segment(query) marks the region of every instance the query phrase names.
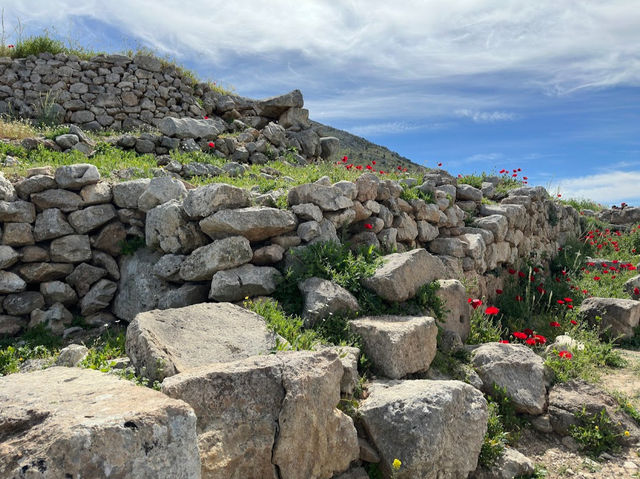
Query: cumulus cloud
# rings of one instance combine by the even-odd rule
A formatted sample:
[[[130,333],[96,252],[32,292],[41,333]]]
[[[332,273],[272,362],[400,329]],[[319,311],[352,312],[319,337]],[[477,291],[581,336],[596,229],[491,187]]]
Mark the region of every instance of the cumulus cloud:
[[[568,179],[563,179],[558,182],[557,187],[564,198],[587,198],[603,204],[618,204],[624,201],[630,204],[640,205],[640,192],[637,185],[640,184],[640,170],[631,171],[613,170],[612,171]]]

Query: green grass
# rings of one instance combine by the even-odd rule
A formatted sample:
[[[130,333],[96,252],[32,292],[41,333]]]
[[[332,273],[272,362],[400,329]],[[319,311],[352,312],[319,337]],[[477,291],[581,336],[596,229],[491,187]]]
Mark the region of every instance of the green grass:
[[[570,425],[569,430],[570,436],[580,444],[583,450],[593,457],[597,457],[604,452],[614,452],[620,448],[619,440],[620,436],[616,431],[613,423],[605,409],[593,415],[589,415],[584,408],[574,416],[579,420],[579,425]]]
[[[588,199],[582,198],[570,198],[558,200],[563,204],[573,207],[578,212],[582,211],[586,209],[596,212],[603,210],[604,206],[594,201]]]

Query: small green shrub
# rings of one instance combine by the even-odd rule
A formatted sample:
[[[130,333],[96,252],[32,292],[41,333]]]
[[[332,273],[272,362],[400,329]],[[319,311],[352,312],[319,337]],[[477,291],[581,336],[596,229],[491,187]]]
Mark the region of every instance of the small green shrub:
[[[104,372],[109,372],[112,368],[112,360],[116,358],[126,356],[125,347],[126,335],[124,331],[116,333],[108,331],[100,337],[95,339],[86,356],[81,363],[81,367],[97,370]]]
[[[493,466],[503,453],[506,446],[509,442],[509,433],[505,431],[499,411],[498,405],[492,401],[488,401],[489,416],[487,426],[487,430],[483,441],[478,459],[479,464],[486,468]]]
[[[416,187],[412,187],[402,184],[403,190],[399,196],[404,200],[410,202],[411,200],[420,199],[428,203],[436,203],[435,198],[433,194],[429,192],[425,192]]]
[[[494,315],[488,315],[484,314],[482,308],[478,308],[473,311],[470,320],[470,332],[466,342],[469,344],[480,344],[490,342],[495,342],[500,341],[506,332],[504,330],[500,320]]]
[[[139,249],[145,247],[146,243],[144,238],[137,236],[135,236],[119,242],[118,244],[120,247],[122,255],[132,255]]]
[[[595,457],[599,456],[601,453],[614,451],[619,448],[619,435],[615,430],[614,425],[604,408],[598,413],[591,415],[586,412],[586,407],[574,415],[579,422],[579,425],[570,425],[569,432],[572,438],[578,442],[586,452]]]

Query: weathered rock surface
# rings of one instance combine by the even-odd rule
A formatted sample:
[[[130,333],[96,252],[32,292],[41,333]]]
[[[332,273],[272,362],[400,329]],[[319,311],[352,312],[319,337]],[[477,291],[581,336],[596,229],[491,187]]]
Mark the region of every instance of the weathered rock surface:
[[[267,329],[264,319],[258,315],[242,308],[229,303],[202,303],[182,308],[150,311],[138,314],[127,329],[126,351],[137,371],[150,378],[160,380],[198,366],[219,362],[228,362],[268,352],[276,346],[276,336]]]
[[[483,382],[484,391],[488,394],[492,393],[494,384],[505,389],[507,396],[511,398],[516,411],[538,416],[544,412],[546,404],[546,390],[548,373],[545,369],[543,359],[526,346],[521,344],[486,343],[480,346],[472,352],[472,363]]]
[[[334,408],[340,398],[339,384],[343,369],[335,353],[328,351],[314,353],[305,351],[253,357],[229,363],[215,364],[191,370],[166,379],[163,383],[163,392],[171,397],[179,398],[192,405],[198,418],[198,435],[202,461],[202,476],[213,479],[277,478],[308,479],[327,479],[349,467],[350,462],[358,458],[359,449],[353,420]]]
[[[297,186],[291,189],[288,194],[288,199],[289,205],[294,205],[311,203],[316,205],[324,211],[338,211],[353,206],[353,201],[344,195],[341,189],[334,186],[328,186],[316,183],[306,184]]]
[[[479,468],[471,475],[472,479],[513,479],[519,477],[527,477],[534,473],[535,469],[534,462],[515,449],[509,447],[504,450],[502,455],[497,459],[496,463],[489,469]]]
[[[2,440],[0,447],[0,477],[61,478],[65,477],[174,479],[200,478],[200,463],[197,446],[196,419],[192,409],[184,402],[169,398],[148,388],[139,387],[110,375],[86,369],[55,367],[46,370],[22,374],[14,374],[0,379],[0,429]]]
[[[211,119],[177,118],[169,117],[164,117],[158,124],[158,129],[166,136],[183,139],[188,138],[201,139],[214,139],[220,134],[226,131],[226,125],[224,121],[215,121]]]
[[[289,211],[266,207],[251,207],[229,210],[221,210],[201,220],[199,224],[203,232],[213,239],[223,238],[228,236],[241,235],[252,241],[260,241],[295,230],[298,224],[296,215]]]
[[[372,360],[374,366],[382,375],[394,379],[399,379],[409,374],[427,370],[436,353],[437,339],[438,330],[434,319],[430,317],[386,316],[376,316],[350,321],[349,326],[356,333],[362,336],[364,353]]]
[[[471,386],[459,381],[396,380],[392,381],[373,381],[369,388],[369,396],[361,404],[359,410],[365,428],[381,457],[380,466],[387,475],[391,474],[390,466],[397,457],[403,465],[397,473],[397,479],[434,478],[439,477],[457,479],[466,479],[471,471],[476,470],[477,460],[487,427],[488,410],[486,401],[480,392]]]
[[[158,247],[167,253],[190,253],[194,250],[206,244],[207,240],[206,236],[202,233],[194,222],[190,222],[185,214],[180,202],[176,200],[171,200],[150,210],[146,215],[145,234],[145,239],[147,246],[154,248]]]
[[[278,281],[282,276],[276,268],[270,267],[259,267],[252,264],[246,264],[236,268],[216,272],[212,277],[209,298],[218,301],[239,301],[246,297],[264,296],[272,294],[276,289]]]
[[[447,280],[437,280],[440,286],[435,295],[445,302],[444,308],[446,311],[441,326],[445,329],[457,333],[463,342],[466,341],[470,331],[470,323],[471,309],[467,301],[468,297],[464,286],[460,281],[453,279]]]
[[[116,217],[116,212],[114,207],[109,204],[90,206],[81,210],[70,213],[68,218],[71,225],[78,234],[85,234],[105,224]]]
[[[250,197],[249,192],[244,189],[221,183],[214,183],[188,191],[189,192],[183,202],[183,207],[185,212],[190,219],[201,219],[211,215],[220,210],[247,207],[250,203]]]
[[[304,299],[304,302],[302,315],[307,325],[311,325],[320,320],[324,319],[333,314],[344,312],[354,312],[359,310],[359,305],[357,299],[348,291],[337,284],[330,281],[314,277],[306,280],[298,285]]]
[[[59,187],[64,189],[77,190],[81,189],[85,185],[97,183],[100,179],[100,173],[95,165],[87,164],[73,164],[75,165],[62,166],[56,169],[54,178]]]
[[[640,319],[640,301],[630,299],[608,298],[591,297],[585,299],[580,306],[580,312],[587,320],[596,322],[596,315],[602,319],[599,322],[601,329],[609,328],[611,336],[615,337],[619,335],[626,338],[631,338],[634,334],[634,329],[639,325]]]
[[[196,249],[183,262],[180,269],[180,277],[186,281],[197,281],[210,280],[217,271],[234,268],[250,261],[253,256],[249,240],[241,236],[234,236],[218,240]]]
[[[363,284],[380,296],[388,301],[401,302],[413,297],[421,286],[434,280],[445,278],[446,274],[443,264],[440,260],[423,249],[416,249],[405,253],[396,253],[385,256],[383,265],[378,268],[373,276],[364,280]]]

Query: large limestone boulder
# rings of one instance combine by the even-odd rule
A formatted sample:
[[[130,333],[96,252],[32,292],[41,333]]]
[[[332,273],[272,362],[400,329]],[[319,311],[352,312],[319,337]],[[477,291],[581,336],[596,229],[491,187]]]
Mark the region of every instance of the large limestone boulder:
[[[340,398],[341,365],[337,355],[331,351],[313,352],[304,351],[252,357],[234,362],[205,366],[165,379],[161,390],[168,396],[184,400],[193,407],[198,418],[198,436],[202,465],[202,476],[211,479],[238,479],[253,478],[328,479],[348,468],[350,463],[358,458],[359,450],[356,432],[351,419],[335,408]]]
[[[337,284],[330,281],[314,277],[301,282],[298,287],[304,298],[304,302],[302,315],[307,326],[311,326],[320,320],[325,319],[329,316],[338,313],[351,313],[359,310],[359,305],[357,299],[348,291]]]
[[[434,317],[380,316],[376,317],[367,317],[349,322],[352,331],[362,336],[364,353],[372,360],[374,366],[382,375],[394,379],[399,379],[409,374],[427,370],[436,353],[438,331]]]
[[[229,236],[240,235],[245,237],[250,241],[262,241],[274,236],[282,235],[296,229],[298,222],[295,214],[289,211],[267,207],[250,207],[230,210],[221,210],[200,221],[199,225],[203,232],[213,239],[223,238]]]
[[[250,195],[247,190],[222,183],[213,183],[189,191],[183,202],[183,207],[185,212],[190,219],[201,219],[211,215],[217,211],[225,209],[231,209],[249,206],[250,202]]]
[[[291,108],[301,108],[304,106],[304,102],[302,94],[300,90],[296,89],[283,95],[268,98],[257,102],[256,107],[259,115],[269,118],[276,119],[280,118],[281,115]]]
[[[586,320],[596,322],[596,316],[601,318],[599,324],[602,329],[610,328],[610,333],[613,337],[620,336],[630,338],[634,336],[634,329],[639,325],[640,319],[640,301],[630,299],[608,298],[592,297],[584,300],[580,307],[580,312]]]
[[[280,272],[275,268],[266,266],[264,267],[259,267],[252,264],[245,264],[240,267],[216,272],[213,276],[209,294],[209,298],[218,301],[239,301],[246,297],[265,296],[272,294],[276,289],[278,282],[282,276]]]
[[[455,279],[449,279],[447,280],[438,280],[439,288],[436,292],[436,296],[444,301],[445,313],[441,325],[445,330],[453,331],[459,335],[463,342],[466,340],[470,332],[470,325],[471,309],[468,303],[468,298],[464,285],[459,281]]]
[[[138,314],[127,330],[126,351],[137,371],[149,378],[160,380],[194,367],[219,362],[229,362],[255,355],[267,353],[276,346],[276,336],[268,330],[264,319],[255,313],[229,303],[203,303],[180,308],[148,311]]]
[[[110,204],[102,204],[88,207],[71,213],[68,218],[71,225],[78,234],[85,234],[107,223],[116,217],[116,212],[114,207]]]
[[[493,393],[493,384],[506,389],[506,394],[512,401],[516,411],[538,416],[544,412],[546,404],[546,391],[548,380],[548,373],[545,368],[543,359],[526,346],[521,344],[486,343],[480,346],[472,352],[472,364],[483,382],[483,389],[488,394]]]
[[[38,214],[35,220],[34,237],[37,242],[52,239],[71,234],[75,232],[74,228],[68,223],[63,213],[58,208],[49,208]]]
[[[210,280],[217,271],[235,268],[249,262],[253,258],[253,253],[248,240],[242,236],[234,236],[218,240],[196,249],[182,263],[180,269],[180,278],[186,281],[197,281]]]
[[[142,193],[138,199],[138,208],[143,211],[146,212],[159,205],[174,199],[180,200],[186,196],[187,192],[186,188],[182,182],[178,179],[166,176],[167,177],[159,177],[151,179],[148,188]]]
[[[167,136],[183,139],[189,138],[200,139],[214,139],[220,134],[227,130],[226,122],[220,119],[201,119],[164,117],[158,124],[158,128],[160,132]]]
[[[413,297],[421,286],[434,280],[444,278],[448,276],[442,263],[438,258],[430,254],[424,249],[416,249],[405,253],[395,253],[384,257],[384,262],[376,271],[373,276],[364,280],[363,284],[387,301],[401,302]]]
[[[380,466],[387,475],[391,475],[390,466],[396,458],[402,462],[402,466],[395,476],[399,479],[436,478],[466,479],[471,471],[476,469],[478,457],[487,427],[488,411],[486,402],[481,392],[469,385],[459,381],[408,380],[404,381],[374,381],[369,385],[369,397],[361,402],[359,410],[366,431],[381,457]]]
[[[0,222],[18,222],[31,223],[35,220],[36,214],[35,208],[33,204],[25,201],[0,201]]]
[[[170,398],[149,388],[140,387],[111,375],[80,368],[55,367],[41,371],[10,375],[0,379],[0,438],[0,478],[61,478],[65,477],[175,479],[200,478],[200,461],[197,447],[196,418],[191,408],[184,402]]]

